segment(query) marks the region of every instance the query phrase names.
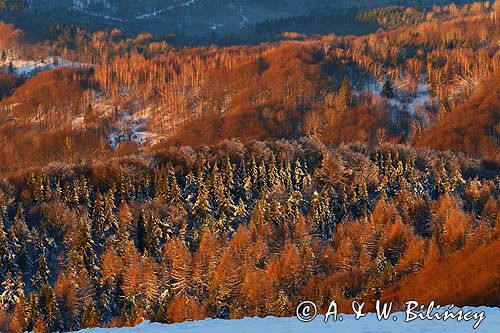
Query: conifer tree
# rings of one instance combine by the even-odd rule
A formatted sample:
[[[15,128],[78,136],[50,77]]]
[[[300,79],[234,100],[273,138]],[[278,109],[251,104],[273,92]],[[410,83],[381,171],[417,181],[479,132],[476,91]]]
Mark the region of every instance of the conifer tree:
[[[247,202],[252,202],[255,198],[254,185],[252,182],[252,178],[249,176],[248,176],[244,178],[243,183],[243,187],[244,191],[245,199]]]
[[[2,292],[0,294],[0,304],[4,310],[8,312],[12,310],[19,300],[16,290],[16,286],[13,280],[10,272],[7,272],[5,279],[1,284],[1,288]]]
[[[229,192],[234,186],[234,174],[233,166],[228,156],[223,160],[222,167],[222,177],[224,185],[228,190]]]
[[[3,221],[0,225],[0,280],[4,280],[6,277],[6,275],[12,265],[14,260],[12,252],[11,253],[9,244],[7,237],[7,233],[5,231]]]
[[[294,175],[294,182],[295,189],[299,189],[303,187],[303,179],[305,175],[304,171],[302,170],[302,166],[300,162],[300,161],[297,160],[295,164]]]
[[[391,81],[390,80],[386,80],[383,86],[381,94],[384,97],[388,99],[392,99],[395,97]]]
[[[90,328],[99,327],[100,321],[101,320],[100,315],[98,310],[96,310],[95,305],[91,302],[89,302],[84,308],[81,321],[81,328]]]
[[[57,303],[53,289],[46,281],[42,286],[39,292],[40,296],[39,301],[40,308],[43,315],[49,331],[56,331],[60,329],[60,313],[58,309]]]
[[[351,107],[352,103],[352,90],[351,85],[349,79],[350,78],[346,75],[343,80],[340,88],[338,94],[336,101],[337,108],[341,111],[344,111]]]
[[[248,212],[247,207],[244,201],[240,198],[237,205],[236,206],[233,214],[235,223],[236,227],[237,226],[241,223],[247,221],[249,213]]]
[[[37,271],[32,279],[31,284],[32,282],[32,286],[35,290],[39,290],[43,285],[48,283],[49,281],[50,271],[47,262],[46,254],[45,253],[45,249],[43,249],[40,257],[38,260],[38,267]]]
[[[119,207],[118,214],[118,226],[117,231],[115,236],[116,240],[116,244],[115,247],[119,254],[123,254],[125,250],[130,235],[129,230],[133,229],[132,226],[132,214],[128,205],[125,201],[122,201]]]
[[[161,251],[161,246],[163,235],[163,231],[161,228],[161,221],[156,215],[150,214],[146,221],[144,239],[144,244],[145,248],[155,259],[159,260],[160,255]]]
[[[196,219],[200,221],[206,217],[211,211],[211,206],[209,200],[209,195],[208,188],[206,185],[202,185],[199,190],[198,193],[196,200],[193,206],[193,214]]]
[[[45,321],[42,315],[40,313],[37,318],[35,324],[33,328],[33,332],[36,333],[47,333],[49,332],[49,328],[45,322]]]
[[[139,251],[139,252],[143,253],[146,248],[146,244],[145,239],[147,231],[147,227],[146,225],[147,223],[144,210],[141,210],[141,212],[139,215],[137,223],[137,247]]]
[[[181,190],[179,186],[178,185],[177,180],[175,174],[174,174],[170,176],[170,183],[168,191],[167,200],[171,202],[175,202],[181,200],[182,196],[181,195]]]

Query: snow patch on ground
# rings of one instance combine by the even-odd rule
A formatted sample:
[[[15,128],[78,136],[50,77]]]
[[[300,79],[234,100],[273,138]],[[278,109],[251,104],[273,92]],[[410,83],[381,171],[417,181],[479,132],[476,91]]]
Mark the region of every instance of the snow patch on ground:
[[[407,107],[410,113],[410,114],[415,115],[417,112],[419,108],[425,108],[429,103],[431,97],[430,94],[430,87],[426,84],[419,83],[417,88],[416,95],[412,102]]]
[[[83,128],[84,126],[84,118],[83,116],[79,116],[74,119],[72,123],[72,128],[75,129]]]
[[[47,57],[49,58],[38,60],[27,60],[15,59],[11,61],[9,60],[0,63],[0,71],[8,71],[12,70],[14,74],[23,77],[30,77],[35,75],[40,72],[57,68],[61,67],[78,68],[86,68],[90,65],[81,63],[69,61],[60,57]],[[10,67],[12,63],[12,69]]]
[[[404,93],[402,92],[408,88],[404,82],[394,86],[395,98],[391,99],[388,99],[387,103],[393,108],[406,112],[412,115],[417,114],[420,109],[425,109],[431,102],[430,86],[423,80],[418,82],[414,93]],[[381,96],[384,82],[376,81],[372,81],[365,85],[357,94],[364,92],[369,92],[375,96]]]
[[[138,20],[146,19],[157,16],[166,11],[170,11],[175,9],[178,8],[186,7],[190,6],[198,0],[189,0],[185,2],[178,5],[174,5],[148,13],[147,13],[134,17]]]
[[[141,146],[156,144],[158,137],[149,130],[148,122],[151,118],[150,113],[150,108],[144,108],[137,112],[129,110],[122,111],[117,122],[113,127],[111,132],[108,137],[108,143],[112,149],[116,149],[120,143],[127,141],[134,141]]]
[[[168,325],[164,324],[145,322],[135,327],[129,328],[96,328],[79,331],[79,333],[212,333],[253,333],[257,332],[274,333],[316,333],[349,332],[354,333],[361,332],[365,333],[374,332],[397,333],[401,332],[410,333],[424,332],[429,333],[449,333],[464,332],[487,333],[497,332],[500,325],[500,309],[484,307],[470,308],[465,307],[464,310],[485,311],[486,317],[477,329],[473,330],[474,320],[467,322],[450,319],[446,321],[428,320],[417,320],[405,323],[405,313],[401,312],[395,313],[387,320],[378,321],[375,314],[370,314],[356,321],[353,315],[342,315],[344,320],[333,323],[331,320],[325,325],[323,316],[319,316],[311,322],[307,323],[300,322],[295,318],[277,318],[273,317],[261,318],[248,318],[237,320],[208,319],[200,321],[188,322]],[[394,314],[397,320],[393,320]]]

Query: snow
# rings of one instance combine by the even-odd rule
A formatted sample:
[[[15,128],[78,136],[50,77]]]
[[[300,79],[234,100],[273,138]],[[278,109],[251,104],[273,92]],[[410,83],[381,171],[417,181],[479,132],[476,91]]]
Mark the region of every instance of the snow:
[[[73,129],[82,128],[84,127],[84,118],[83,116],[79,116],[74,119],[72,123],[72,127]]]
[[[116,149],[120,143],[132,140],[142,146],[156,143],[157,139],[156,135],[149,131],[147,123],[150,119],[150,108],[145,108],[138,112],[133,112],[132,110],[128,110],[122,113],[115,127],[108,137],[109,144],[112,149]]]
[[[137,20],[146,19],[157,16],[166,11],[170,11],[177,8],[187,7],[192,5],[193,3],[197,1],[198,0],[189,0],[186,2],[182,3],[178,5],[169,6],[169,7],[140,15],[135,17]]]
[[[162,9],[157,9],[150,12],[143,13],[130,18],[118,17],[96,12],[89,10],[89,0],[73,0],[73,9],[87,15],[108,20],[118,22],[124,23],[128,23],[132,22],[136,20],[144,20],[158,16],[164,12],[169,11],[180,8],[190,6],[198,0],[188,0],[176,5],[172,5]],[[113,9],[112,8],[111,4],[105,1],[104,6],[109,9]]]
[[[445,333],[466,332],[488,333],[497,332],[500,325],[500,309],[484,307],[471,308],[465,307],[464,311],[471,310],[477,312],[484,311],[486,316],[477,329],[473,329],[475,321],[460,321],[450,319],[446,321],[428,320],[417,320],[405,323],[405,312],[394,313],[388,320],[378,321],[375,314],[369,314],[357,321],[353,315],[342,315],[343,321],[333,322],[331,318],[325,325],[323,316],[319,316],[311,322],[307,323],[301,322],[295,318],[277,318],[273,317],[261,318],[248,318],[237,320],[205,319],[201,321],[187,322],[169,325],[165,324],[153,323],[147,321],[135,327],[129,328],[96,328],[79,331],[79,333],[211,333],[252,333],[256,332],[275,333],[301,333],[362,332],[366,333],[375,332],[395,333],[402,332],[408,333],[427,332]],[[397,320],[392,320],[395,314]]]
[[[82,63],[73,62],[59,57],[55,58],[53,57],[49,57],[44,59],[38,60],[26,60],[16,59],[12,60],[12,65],[14,73],[19,76],[26,77],[30,77],[35,75],[40,72],[57,68],[61,67],[80,68],[84,68],[90,66]],[[0,71],[4,70],[5,71],[9,70],[10,63],[10,59],[4,62],[0,62]]]
[[[112,21],[123,23],[130,22],[130,20],[112,16],[104,14],[100,14],[95,12],[89,11],[83,11],[84,14],[94,17]]]
[[[411,114],[414,115],[416,114],[419,108],[423,108],[428,104],[430,97],[430,89],[428,85],[419,83],[417,89],[416,96],[412,102],[408,105],[408,109]]]
[[[406,88],[405,83],[400,83],[399,85],[395,85],[394,89],[396,97],[387,101],[388,105],[396,109],[407,112],[412,115],[416,115],[420,109],[425,108],[430,102],[431,98],[429,85],[422,79],[417,85],[416,90],[414,95],[408,95],[400,93],[399,89],[403,90]],[[364,86],[358,94],[364,91],[369,92],[375,96],[381,96],[383,86],[383,82],[379,81],[373,81]]]

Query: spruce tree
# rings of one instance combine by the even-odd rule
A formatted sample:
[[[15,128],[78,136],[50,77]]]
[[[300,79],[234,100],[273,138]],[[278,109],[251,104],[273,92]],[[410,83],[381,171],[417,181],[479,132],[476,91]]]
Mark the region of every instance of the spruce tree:
[[[144,237],[144,244],[145,248],[154,258],[159,260],[160,255],[161,251],[161,245],[163,236],[163,232],[161,228],[161,220],[157,216],[153,214],[149,214],[149,216],[146,222],[146,225]]]
[[[381,94],[384,97],[388,99],[392,99],[395,97],[392,84],[390,80],[386,80],[383,86]]]
[[[46,256],[44,248],[41,255],[38,260],[38,267],[37,271],[31,281],[32,286],[34,290],[39,290],[43,285],[48,283],[49,281],[50,271],[48,265]]]
[[[4,310],[8,312],[12,310],[17,303],[19,298],[16,292],[16,285],[12,278],[11,272],[7,272],[6,276],[3,282],[1,283],[2,291],[0,294],[0,306],[2,306]]]
[[[337,107],[340,111],[344,111],[348,109],[348,108],[352,106],[352,95],[353,95],[349,77],[346,75],[343,80],[342,84],[339,90],[337,99],[336,100]]]
[[[200,221],[204,218],[211,212],[211,206],[209,201],[209,197],[208,186],[206,185],[202,185],[199,190],[198,193],[196,200],[193,206],[193,214],[196,219]]]
[[[3,222],[0,225],[0,280],[3,281],[6,277],[7,272],[9,271],[11,266],[13,262],[13,255],[10,250],[9,244],[5,230]]]

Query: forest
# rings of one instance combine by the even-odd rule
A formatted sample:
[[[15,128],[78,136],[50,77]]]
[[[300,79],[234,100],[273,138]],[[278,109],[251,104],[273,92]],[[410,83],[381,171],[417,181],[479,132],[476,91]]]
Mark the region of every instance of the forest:
[[[146,33],[131,36],[118,28],[93,32],[56,22],[50,26],[51,39],[36,40],[16,25],[0,21],[0,333],[65,332],[92,327],[134,326],[146,320],[169,323],[208,318],[236,319],[255,316],[294,316],[295,306],[305,299],[314,301],[324,312],[333,298],[343,312],[349,312],[352,300],[364,300],[371,311],[375,300],[392,301],[400,308],[408,299],[461,306],[500,306],[500,68],[499,27],[500,1],[459,5],[448,4],[427,9],[399,6],[368,9],[357,15],[360,21],[381,26],[377,31],[359,35],[311,34],[307,31],[283,30],[311,17],[266,21],[258,27],[269,41],[255,45],[207,46],[179,46],[164,36]]]
[[[0,232],[3,289],[0,300],[4,307],[2,332],[71,330],[102,325],[120,326],[137,324],[146,319],[162,322],[176,322],[207,317],[238,318],[245,316],[290,316],[301,299],[311,299],[326,308],[333,297],[348,312],[347,302],[356,299],[403,299],[406,295],[424,300],[430,296],[413,292],[435,281],[445,284],[458,275],[467,292],[454,297],[446,287],[432,298],[439,302],[451,301],[458,305],[499,305],[498,269],[499,181],[497,168],[484,161],[450,153],[439,153],[391,144],[372,149],[364,145],[343,145],[332,149],[313,138],[296,141],[254,142],[245,145],[235,140],[197,150],[187,147],[168,149],[148,158],[132,156],[86,164],[52,166],[36,173],[23,174],[1,185],[0,203],[3,226]],[[450,266],[458,274],[471,265],[462,257],[485,252],[472,274],[448,275],[445,267]],[[439,274],[432,268],[437,265],[442,270]]]

